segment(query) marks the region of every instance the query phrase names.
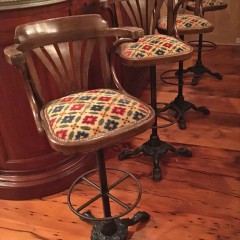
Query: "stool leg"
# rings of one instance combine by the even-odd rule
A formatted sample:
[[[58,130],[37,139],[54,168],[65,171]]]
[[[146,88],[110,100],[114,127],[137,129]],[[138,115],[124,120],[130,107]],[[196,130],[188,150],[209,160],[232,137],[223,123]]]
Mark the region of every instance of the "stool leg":
[[[157,128],[157,114],[155,114],[155,120],[154,124],[152,128],[152,133],[149,140],[143,144],[143,145],[134,150],[126,150],[122,152],[119,156],[119,160],[122,160],[139,155],[141,153],[142,153],[146,156],[151,156],[153,160],[153,166],[154,164],[153,173],[153,180],[157,182],[162,180],[162,175],[161,170],[159,165],[160,163],[161,158],[166,152],[170,151],[176,154],[182,155],[187,157],[191,157],[192,155],[191,151],[186,148],[181,148],[177,149],[171,145],[163,141],[161,141],[158,135]],[[157,112],[157,102],[156,79],[156,66],[151,66],[150,68],[150,72],[151,94],[151,105],[153,109]]]
[[[106,170],[104,158],[104,154],[102,149],[97,151],[97,163],[99,175],[100,189],[102,197],[102,202],[104,214],[105,217],[111,217],[111,213],[110,206],[109,198],[108,194],[109,192],[107,180]]]
[[[105,218],[110,217],[111,217],[110,203],[108,194],[109,192],[107,178],[103,149],[101,149],[97,151],[97,163],[99,175],[100,190],[102,198],[102,202],[104,215]],[[100,228],[102,233],[107,236],[110,236],[117,232],[117,226],[114,220],[111,220],[102,224]]]

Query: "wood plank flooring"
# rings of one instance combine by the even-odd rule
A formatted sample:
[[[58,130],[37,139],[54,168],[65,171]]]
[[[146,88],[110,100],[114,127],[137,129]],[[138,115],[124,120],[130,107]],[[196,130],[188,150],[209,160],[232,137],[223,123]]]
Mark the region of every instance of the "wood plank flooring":
[[[170,153],[165,154],[162,160],[161,167],[164,177],[162,181],[158,183],[152,181],[152,158],[141,156],[121,162],[117,160],[119,152],[127,148],[134,148],[148,140],[150,131],[106,149],[107,165],[132,172],[140,181],[143,191],[142,198],[137,208],[128,215],[132,216],[137,210],[145,210],[151,215],[150,222],[129,227],[128,238],[134,240],[240,240],[240,47],[228,46],[219,46],[216,50],[204,53],[203,62],[213,70],[218,70],[224,75],[223,80],[217,80],[205,75],[197,86],[184,86],[185,99],[193,102],[197,105],[206,105],[212,113],[206,116],[191,110],[186,113],[187,125],[187,130],[182,131],[175,125],[158,131],[161,139],[170,143],[177,147],[187,146],[193,153],[193,158],[178,157]],[[85,240],[90,239],[91,226],[81,220],[71,212],[66,202],[67,190],[55,195],[27,201],[14,201],[0,200],[0,240]],[[167,102],[173,100],[176,95],[177,86],[163,84],[159,80],[158,85],[158,100]],[[132,182],[119,186],[115,194],[130,202],[136,197],[136,191]],[[86,200],[94,192],[85,186],[79,190],[80,200]],[[141,98],[149,102],[150,91],[147,87]],[[158,74],[174,65],[164,65],[158,68]],[[101,207],[101,203],[97,203],[92,208],[99,214]],[[196,60],[196,54],[192,59],[186,62],[185,67],[190,65]],[[109,182],[113,181],[117,174],[110,172],[109,177]],[[114,212],[119,207],[114,207]]]

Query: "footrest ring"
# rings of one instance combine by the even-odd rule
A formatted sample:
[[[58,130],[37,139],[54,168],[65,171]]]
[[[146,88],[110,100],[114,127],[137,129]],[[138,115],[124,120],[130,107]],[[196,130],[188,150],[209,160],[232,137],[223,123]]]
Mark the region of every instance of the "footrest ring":
[[[69,208],[78,216],[83,220],[86,220],[87,222],[98,221],[107,221],[119,218],[125,215],[134,209],[140,201],[142,193],[142,189],[140,184],[136,177],[130,173],[126,171],[114,168],[106,168],[107,171],[115,171],[120,172],[124,174],[123,177],[118,180],[112,184],[108,187],[108,191],[114,188],[129,177],[131,177],[134,181],[138,190],[138,194],[134,203],[129,206],[129,202],[128,204],[126,204],[109,193],[108,196],[109,198],[120,205],[124,208],[126,209],[126,210],[118,214],[111,217],[105,217],[101,218],[93,217],[83,213],[79,212],[84,209],[92,203],[102,197],[99,186],[98,186],[93,182],[87,178],[87,175],[89,175],[93,173],[99,171],[96,169],[94,169],[85,173],[75,180],[71,186],[68,193],[67,200]],[[78,207],[77,207],[73,204],[71,200],[71,196],[74,190],[74,189],[81,181],[85,181],[86,182],[96,189],[99,190],[99,194],[98,194],[93,198],[88,201],[84,204]]]
[[[179,78],[178,80],[178,69],[174,69],[170,70],[163,72],[160,76],[161,81],[167,84],[173,85],[181,85],[178,83]],[[194,76],[194,75],[190,73],[191,74],[187,74],[187,71],[183,70],[183,79],[188,78],[193,78]],[[182,85],[192,85],[192,81],[191,83],[189,79],[187,82],[185,80],[183,84],[180,84]],[[171,75],[168,73],[172,73]],[[173,82],[173,81],[177,81],[177,82]]]
[[[201,51],[203,52],[207,51],[211,51],[217,48],[217,46],[214,42],[203,40],[202,43],[202,49]],[[199,47],[199,41],[197,40],[191,40],[193,41],[189,41],[188,44],[189,44],[196,49],[193,50],[195,51],[199,51],[197,48]]]

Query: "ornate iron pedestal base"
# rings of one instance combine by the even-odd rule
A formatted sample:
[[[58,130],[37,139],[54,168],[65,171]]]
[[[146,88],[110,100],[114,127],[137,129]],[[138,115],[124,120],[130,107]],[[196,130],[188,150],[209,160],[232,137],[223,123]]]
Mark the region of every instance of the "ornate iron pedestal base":
[[[158,182],[163,179],[162,178],[162,173],[160,168],[159,165],[160,160],[162,155],[169,151],[170,151],[176,154],[182,155],[187,157],[191,157],[192,156],[192,152],[186,148],[181,148],[177,149],[171,145],[163,141],[162,142],[158,136],[158,135],[153,134],[150,136],[150,140],[149,140],[135,150],[126,150],[122,152],[119,156],[119,160],[123,160],[140,154],[141,153],[142,153],[146,156],[151,156],[153,159],[154,168],[153,171],[153,179],[154,181]]]
[[[162,173],[159,165],[161,158],[166,152],[170,151],[176,154],[182,155],[188,157],[192,157],[192,152],[186,148],[181,148],[177,149],[171,145],[165,142],[160,140],[159,136],[157,131],[159,127],[164,127],[172,125],[175,121],[169,120],[170,124],[158,126],[158,117],[162,117],[161,113],[166,110],[174,110],[180,114],[180,111],[177,106],[172,105],[170,109],[170,104],[165,104],[165,108],[158,108],[157,96],[156,91],[157,93],[156,86],[156,66],[150,66],[151,98],[151,105],[155,112],[155,121],[152,127],[152,133],[149,140],[142,145],[138,147],[134,150],[126,150],[122,152],[119,156],[119,160],[123,160],[132,157],[136,156],[142,153],[146,156],[151,156],[153,160],[153,166],[154,164],[153,173],[153,180],[157,182],[161,181],[163,177],[162,178]],[[163,118],[164,119],[168,121],[168,118]],[[180,87],[182,88],[182,83]],[[181,78],[181,73],[180,76]],[[181,90],[182,93],[182,89]]]
[[[186,122],[184,118],[184,116],[185,112],[191,109],[192,109],[198,112],[202,112],[203,114],[208,115],[210,114],[210,111],[204,106],[197,107],[192,103],[184,100],[184,96],[182,95],[178,95],[174,100],[174,101],[169,104],[172,106],[173,110],[176,105],[180,110],[180,117],[178,121],[179,128],[183,130],[187,129],[186,128]]]
[[[145,222],[149,220],[150,216],[148,213],[139,211],[131,218],[116,219],[108,221],[86,221],[93,225],[93,227],[90,240],[127,240],[128,228],[128,226],[131,226],[136,224],[139,223]],[[89,210],[88,212],[84,213],[86,217],[91,218],[95,218]]]
[[[139,212],[135,214],[133,218],[129,219],[129,218],[120,219],[120,217],[124,216],[135,208],[140,200],[142,192],[141,186],[138,180],[130,173],[126,171],[112,168],[105,168],[104,154],[103,149],[97,150],[97,157],[98,169],[94,169],[82,175],[74,181],[69,190],[67,199],[69,208],[82,220],[93,225],[91,236],[91,240],[127,240],[128,227],[137,223],[147,221],[150,217],[148,213],[144,212]],[[132,205],[127,199],[127,203],[125,203],[110,192],[111,190],[127,179],[133,180],[137,189],[137,196],[135,201]],[[79,196],[79,189],[83,183],[87,183],[87,187],[96,189],[98,193],[93,197],[87,201],[80,205],[78,200]],[[85,209],[95,202],[101,198],[102,202],[103,210],[103,217],[99,218],[95,217],[90,211],[81,212]],[[107,171],[112,171],[116,172],[121,175],[119,177],[116,181],[114,181],[109,187],[107,179]],[[114,204],[114,202],[120,205],[124,210],[119,212],[117,209],[118,214],[113,215],[111,209],[110,198]],[[91,178],[97,170],[98,171],[99,183],[98,187],[96,180],[92,179]]]
[[[182,73],[191,72],[195,75],[194,76],[192,80],[192,85],[197,85],[201,77],[204,73],[206,73],[220,80],[222,79],[222,75],[220,73],[214,72],[213,72],[202,64],[202,53],[207,46],[208,51],[216,48],[216,46],[214,43],[207,41],[203,41],[203,34],[199,34],[198,44],[196,41],[194,41],[188,42],[194,46],[197,46],[197,49],[198,55],[196,64],[194,66],[190,67],[183,71],[184,72]]]
[[[197,85],[200,79],[204,73],[206,73],[220,80],[222,80],[222,75],[220,73],[214,72],[213,72],[209,69],[203,65],[201,61],[197,61],[195,65],[186,69],[187,70],[183,70],[184,73],[191,72],[195,75],[193,76],[192,81],[192,85]]]

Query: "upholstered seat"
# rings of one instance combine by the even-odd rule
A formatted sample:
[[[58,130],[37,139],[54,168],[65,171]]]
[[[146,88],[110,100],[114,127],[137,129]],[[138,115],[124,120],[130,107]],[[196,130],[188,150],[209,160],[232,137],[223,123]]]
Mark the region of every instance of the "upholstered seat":
[[[183,34],[197,33],[202,32],[200,33],[212,32],[212,31],[214,27],[210,22],[205,19],[195,15],[187,14],[178,14],[177,17],[176,22],[176,26],[178,31],[180,35]],[[158,27],[161,30],[166,32],[167,30],[167,16],[164,16],[159,20]]]
[[[119,46],[120,49],[119,54],[123,62],[127,60],[129,65],[133,62],[134,66],[140,66],[144,65],[149,64],[149,61],[161,61],[161,57],[165,61],[171,61],[176,59],[176,57],[183,58],[188,55],[192,53],[192,48],[188,45],[176,39],[176,38],[165,35],[155,34],[157,35],[146,35],[142,38],[140,38],[137,42],[131,43],[125,43]]]
[[[65,150],[66,152],[75,151],[74,148],[81,143],[81,152],[89,151],[89,148],[95,148],[91,145],[95,144],[98,146],[104,147],[109,144],[109,139],[113,142],[118,141],[121,135],[131,131],[137,127],[141,127],[148,120],[152,113],[145,103],[138,100],[133,97],[127,96],[118,91],[109,89],[95,89],[74,94],[52,101],[44,107],[41,113],[43,122],[47,123],[44,126],[49,138],[51,139],[50,143],[56,149],[58,149],[58,145],[61,145],[61,151],[65,144],[69,143]],[[73,146],[73,150],[71,150],[71,145]]]

